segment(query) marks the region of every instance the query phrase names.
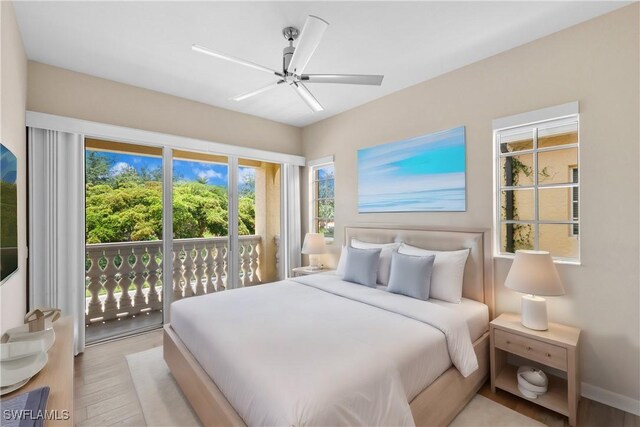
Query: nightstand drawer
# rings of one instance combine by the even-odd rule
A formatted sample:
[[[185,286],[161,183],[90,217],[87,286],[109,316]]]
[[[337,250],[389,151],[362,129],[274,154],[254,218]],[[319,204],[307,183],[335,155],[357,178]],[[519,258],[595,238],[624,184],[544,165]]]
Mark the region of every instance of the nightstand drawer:
[[[494,329],[495,347],[558,369],[567,370],[567,350],[564,348],[526,337],[498,329]]]

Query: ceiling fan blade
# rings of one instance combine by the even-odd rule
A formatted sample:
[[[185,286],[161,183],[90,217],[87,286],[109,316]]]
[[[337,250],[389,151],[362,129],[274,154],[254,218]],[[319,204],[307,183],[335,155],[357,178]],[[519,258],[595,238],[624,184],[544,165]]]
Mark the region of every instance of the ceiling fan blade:
[[[348,84],[371,85],[375,85],[380,86],[384,77],[383,75],[366,75],[344,74],[310,74],[308,75],[303,75],[299,78],[306,83],[331,83]]]
[[[294,74],[301,75],[303,71],[320,42],[323,35],[329,24],[320,18],[310,15],[309,15],[298,40],[299,40],[287,69],[288,72]]]
[[[277,75],[282,77],[282,73],[277,72],[277,71],[249,61],[247,61],[224,54],[204,47],[199,45],[192,45],[192,50],[201,53],[232,62],[249,67],[272,74]]]
[[[322,106],[311,93],[302,83],[298,82],[293,82],[290,86],[295,89],[298,94],[309,107],[315,112],[319,112],[325,110]]]
[[[253,91],[249,92],[236,96],[232,98],[231,99],[235,101],[241,101],[246,99],[257,95],[267,91],[274,88],[279,85],[279,84],[284,83],[284,79],[279,81],[268,85]]]

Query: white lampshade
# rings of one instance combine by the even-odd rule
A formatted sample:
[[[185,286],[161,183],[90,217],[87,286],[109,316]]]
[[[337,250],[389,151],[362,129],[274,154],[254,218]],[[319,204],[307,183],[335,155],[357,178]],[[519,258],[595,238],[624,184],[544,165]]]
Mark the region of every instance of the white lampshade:
[[[302,254],[315,255],[322,254],[326,253],[326,247],[324,235],[321,233],[306,233],[302,249]]]
[[[522,293],[543,296],[557,296],[564,295],[564,288],[549,252],[543,251],[517,250],[513,263],[504,284],[508,288]]]

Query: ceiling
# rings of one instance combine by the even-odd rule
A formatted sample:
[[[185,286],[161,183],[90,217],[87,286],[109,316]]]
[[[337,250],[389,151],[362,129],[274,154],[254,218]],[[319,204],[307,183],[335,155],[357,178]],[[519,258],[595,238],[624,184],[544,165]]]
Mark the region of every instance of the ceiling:
[[[163,2],[68,2],[64,1],[30,2],[16,1],[14,4],[28,59],[297,126],[305,126],[428,79],[528,42],[623,6],[629,3],[581,1],[555,2],[198,2],[183,1]],[[293,91],[284,85],[248,100],[237,102],[228,98],[269,84],[274,79],[266,73],[193,52],[190,46],[195,43],[275,69],[281,69],[282,50],[287,44],[280,31],[287,26],[302,27],[308,14],[316,15],[331,23],[321,43],[305,70],[309,74],[320,73],[385,74],[382,86],[375,87],[328,84],[308,84],[309,88],[326,110],[314,114]]]

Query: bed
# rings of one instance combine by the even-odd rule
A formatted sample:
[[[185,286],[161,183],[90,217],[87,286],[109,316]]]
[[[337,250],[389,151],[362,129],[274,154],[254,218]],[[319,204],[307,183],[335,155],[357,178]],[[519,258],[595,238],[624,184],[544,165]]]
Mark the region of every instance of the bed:
[[[363,241],[383,243],[399,241],[415,246],[439,250],[469,249],[464,278],[462,304],[454,304],[431,300],[427,302],[343,282],[338,276],[330,274],[315,275],[181,301],[171,306],[171,324],[165,325],[164,357],[176,380],[204,425],[347,425],[360,424],[447,425],[480,388],[488,373],[488,322],[493,316],[493,297],[489,234],[484,230],[427,229],[373,225],[345,227],[345,242],[355,238]]]

